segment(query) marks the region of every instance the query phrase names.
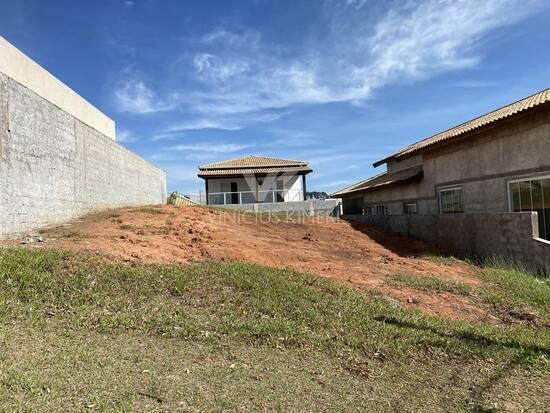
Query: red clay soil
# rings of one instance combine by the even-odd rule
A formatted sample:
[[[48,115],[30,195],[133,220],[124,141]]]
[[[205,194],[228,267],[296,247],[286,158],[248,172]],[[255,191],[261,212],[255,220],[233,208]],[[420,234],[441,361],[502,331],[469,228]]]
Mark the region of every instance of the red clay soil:
[[[68,225],[51,229],[46,234],[49,246],[97,253],[115,260],[150,263],[189,263],[208,259],[235,260],[281,268],[289,268],[314,273],[346,283],[358,288],[374,289],[407,305],[438,315],[464,319],[488,319],[488,312],[465,297],[446,293],[424,293],[407,288],[391,286],[384,282],[387,275],[404,274],[411,275],[432,275],[451,280],[457,280],[471,285],[479,283],[475,268],[459,261],[438,261],[425,257],[438,252],[420,242],[339,219],[322,217],[290,220],[197,207],[182,207],[163,206],[111,211],[89,216]]]

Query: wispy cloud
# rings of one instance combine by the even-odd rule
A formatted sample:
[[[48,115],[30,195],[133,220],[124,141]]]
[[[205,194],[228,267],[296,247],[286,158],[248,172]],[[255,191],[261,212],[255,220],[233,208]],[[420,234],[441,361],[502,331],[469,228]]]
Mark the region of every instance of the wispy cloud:
[[[245,45],[249,48],[253,48],[259,44],[261,39],[261,34],[251,30],[246,30],[239,32],[241,33],[231,31],[223,28],[220,28],[208,33],[202,37],[202,41],[207,44],[221,44],[237,46]]]
[[[167,149],[179,151],[195,151],[199,152],[220,153],[232,153],[241,151],[249,147],[250,145],[243,144],[223,143],[219,143],[215,144],[211,143],[199,143],[197,144],[182,144],[173,146]]]
[[[146,85],[144,81],[130,78],[121,83],[114,93],[114,103],[118,111],[136,114],[145,114],[170,110],[174,107],[173,104],[164,103],[164,101],[159,98],[153,90]]]
[[[395,0],[384,2],[385,10],[376,3],[363,0],[325,0],[324,17],[318,22],[316,42],[303,40],[292,45],[271,44],[266,42],[259,33],[249,30],[234,31],[220,27],[195,39],[193,51],[177,57],[177,73],[186,73],[185,82],[178,77],[169,94],[155,93],[143,81],[127,82],[116,93],[117,106],[123,111],[134,113],[149,113],[165,109],[185,108],[198,115],[196,121],[190,122],[180,130],[197,128],[201,125],[229,130],[253,123],[254,119],[243,117],[248,114],[306,104],[322,104],[334,102],[349,102],[356,103],[371,97],[373,91],[391,83],[429,78],[440,73],[459,70],[477,65],[484,58],[480,46],[488,33],[501,27],[514,24],[548,5],[542,0],[428,0],[421,2]]]
[[[225,130],[237,130],[241,129],[241,126],[231,121],[227,122],[211,119],[197,119],[185,122],[181,122],[170,126],[165,129],[166,132],[171,133],[189,130],[216,129]]]
[[[118,131],[117,130],[116,139],[119,143],[132,143],[137,141],[136,137],[131,131],[126,129],[123,129]]]
[[[171,124],[165,127],[157,134],[153,138],[153,140],[171,139],[185,131],[192,131],[208,129],[214,129],[230,131],[234,131],[242,129],[245,125],[249,126],[253,124],[262,123],[269,123],[284,116],[289,112],[283,111],[264,111],[257,113],[248,113],[237,116],[233,115],[229,116],[218,115],[210,118],[196,118]]]

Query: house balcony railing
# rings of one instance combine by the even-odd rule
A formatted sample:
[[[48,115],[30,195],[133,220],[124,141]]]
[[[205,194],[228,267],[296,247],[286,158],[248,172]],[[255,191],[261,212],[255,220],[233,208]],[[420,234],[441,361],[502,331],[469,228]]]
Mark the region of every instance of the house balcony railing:
[[[303,201],[303,191],[299,190],[262,190],[258,191],[221,192],[208,193],[208,205],[231,205],[240,204],[263,203],[270,203],[294,201]]]

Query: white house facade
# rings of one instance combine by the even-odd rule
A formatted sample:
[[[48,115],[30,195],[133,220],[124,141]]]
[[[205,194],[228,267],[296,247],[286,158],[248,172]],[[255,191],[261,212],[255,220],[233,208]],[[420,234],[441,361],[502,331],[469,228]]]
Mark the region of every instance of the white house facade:
[[[198,176],[205,180],[206,200],[208,205],[227,205],[261,203],[270,203],[300,201],[304,201],[307,188],[306,181],[306,175],[312,171],[307,162],[281,159],[251,155],[242,158],[203,165],[199,167]]]

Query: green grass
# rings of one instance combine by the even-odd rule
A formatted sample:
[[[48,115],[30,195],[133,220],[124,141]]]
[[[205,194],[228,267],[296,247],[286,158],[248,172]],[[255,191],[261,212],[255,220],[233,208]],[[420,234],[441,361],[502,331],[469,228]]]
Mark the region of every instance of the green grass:
[[[484,300],[500,310],[522,310],[535,312],[550,325],[550,279],[546,278],[537,278],[523,269],[516,267],[484,267],[481,272],[480,276],[485,282],[485,286],[480,292]]]
[[[95,258],[56,251],[15,249],[0,251],[0,411],[289,411],[423,411],[493,411],[495,403],[502,408],[530,407],[532,411],[542,411],[550,402],[550,330],[521,325],[502,326],[467,323],[431,317],[399,307],[374,294],[361,293],[316,276],[246,264],[210,262],[189,266],[136,266],[102,263]],[[545,298],[546,291],[530,298],[533,304]]]
[[[422,291],[449,292],[455,294],[468,296],[471,292],[471,287],[462,282],[444,279],[436,276],[421,276],[402,274],[395,274],[387,277],[386,283],[390,285],[401,286],[407,286]]]
[[[477,274],[481,281],[480,285],[468,285],[464,283],[435,276],[423,276],[403,274],[387,275],[386,284],[394,286],[402,286],[428,292],[447,292],[468,297],[473,301],[481,305],[489,307],[492,311],[493,315],[505,322],[529,322],[541,325],[550,326],[550,278],[538,278],[524,269],[514,266],[492,263],[479,267]]]

